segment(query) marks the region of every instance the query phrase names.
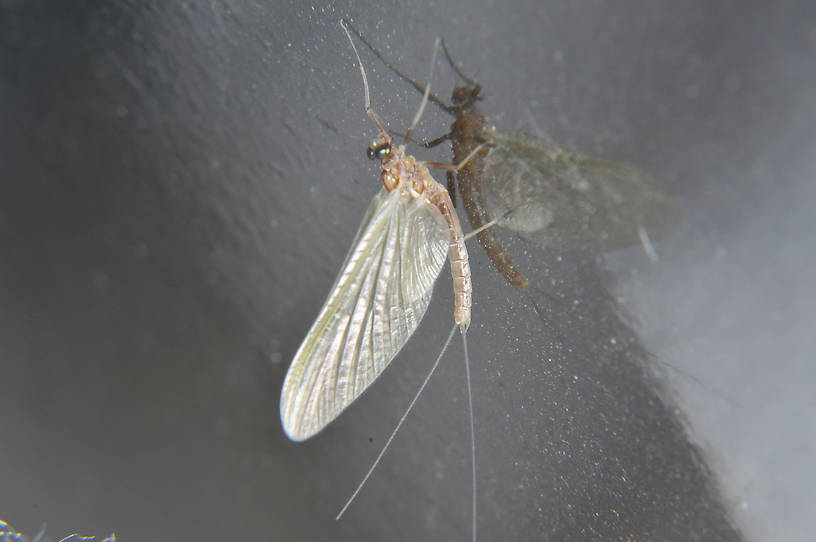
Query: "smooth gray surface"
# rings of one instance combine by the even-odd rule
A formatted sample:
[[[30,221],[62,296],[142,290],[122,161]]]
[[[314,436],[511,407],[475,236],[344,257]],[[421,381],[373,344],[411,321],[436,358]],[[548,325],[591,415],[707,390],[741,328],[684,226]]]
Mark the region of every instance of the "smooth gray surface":
[[[536,286],[530,296],[519,295],[494,271],[478,244],[471,245],[476,302],[469,337],[476,403],[481,540],[713,539],[811,539],[815,407],[812,398],[814,335],[813,241],[816,15],[809,2],[577,2],[415,7],[361,3],[327,8],[223,1],[138,9],[120,2],[68,4],[11,1],[0,5],[0,365],[0,516],[32,535],[45,520],[55,538],[73,531],[100,535],[115,530],[121,540],[461,540],[469,538],[470,468],[461,346],[456,343],[375,476],[341,523],[332,519],[377,452],[429,366],[451,324],[450,278],[443,272],[427,317],[411,342],[374,387],[321,435],[303,444],[288,443],[279,425],[278,398],[285,369],[322,303],[378,181],[364,151],[375,131],[363,114],[360,76],[336,20],[347,15],[406,72],[427,74],[432,39],[443,34],[457,60],[485,87],[484,111],[502,128],[542,132],[566,147],[638,165],[659,177],[684,205],[685,224],[657,246],[661,262],[653,265],[638,246],[611,255],[556,255],[504,235]],[[405,129],[419,97],[366,54],[375,108],[398,130]],[[442,133],[449,119],[430,108],[419,131],[424,138]],[[446,96],[455,81],[441,63],[433,87]],[[446,148],[418,156],[448,161]],[[706,385],[665,368],[668,362]]]

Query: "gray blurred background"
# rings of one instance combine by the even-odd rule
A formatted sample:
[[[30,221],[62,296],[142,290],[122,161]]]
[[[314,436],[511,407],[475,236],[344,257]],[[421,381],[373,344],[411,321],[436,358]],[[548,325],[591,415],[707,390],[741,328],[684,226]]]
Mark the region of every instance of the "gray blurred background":
[[[475,290],[470,342],[477,429],[480,540],[810,540],[816,524],[812,501],[816,431],[812,354],[816,348],[812,242],[816,135],[816,10],[812,2],[524,2],[459,5],[444,1],[421,7],[350,1],[328,6],[237,1],[174,3],[1,1],[0,5],[0,517],[33,536],[44,521],[54,539],[76,531],[131,540],[461,540],[470,538],[470,463],[462,352],[458,339],[375,475],[341,523],[332,519],[370,464],[439,350],[451,324],[451,283],[445,268],[423,325],[375,386],[317,438],[289,443],[279,426],[278,399],[286,367],[315,317],[379,181],[364,151],[375,130],[364,114],[360,76],[337,18],[348,17],[403,70],[422,78],[428,69],[433,37],[444,36],[454,57],[484,88],[483,110],[498,127],[547,135],[569,148],[635,165],[657,176],[683,207],[684,225],[656,244],[660,261],[652,263],[639,246],[609,254],[557,254],[502,234],[534,287],[520,295],[495,271],[477,242],[470,245]],[[365,51],[374,107],[400,132],[411,120],[420,97]],[[418,132],[425,139],[444,133],[450,118],[429,107]],[[445,97],[457,80],[441,61],[432,84]],[[414,153],[426,159],[451,160],[444,146]]]

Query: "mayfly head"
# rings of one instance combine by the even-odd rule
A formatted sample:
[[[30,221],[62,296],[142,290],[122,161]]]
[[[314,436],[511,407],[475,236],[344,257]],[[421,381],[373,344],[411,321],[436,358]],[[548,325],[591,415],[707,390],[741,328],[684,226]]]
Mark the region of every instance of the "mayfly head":
[[[386,133],[380,133],[367,149],[367,155],[370,160],[377,159],[384,162],[391,154],[393,149],[391,136]]]
[[[481,92],[481,86],[477,84],[475,85],[463,85],[455,87],[452,94],[453,107],[461,111],[464,111],[474,106],[476,102],[482,99],[480,92]]]

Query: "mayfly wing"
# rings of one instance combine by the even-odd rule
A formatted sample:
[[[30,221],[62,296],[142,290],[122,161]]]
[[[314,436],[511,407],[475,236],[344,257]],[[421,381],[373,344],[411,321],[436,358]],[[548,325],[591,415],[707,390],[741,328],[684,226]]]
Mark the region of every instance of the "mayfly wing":
[[[646,230],[652,239],[668,233],[679,218],[679,210],[674,200],[653,178],[630,166],[566,151],[545,138],[519,133],[495,133],[493,146],[485,158],[483,181],[487,188],[485,203],[489,215],[496,217],[507,216],[501,225],[542,246],[564,251],[590,250],[607,251],[640,243],[639,230]]]
[[[311,437],[333,420],[371,384],[397,354],[417,327],[428,306],[435,280],[439,275],[448,253],[448,235],[446,223],[438,209],[398,190],[390,192],[383,188],[372,201],[329,296],[293,361],[286,376],[281,397],[281,417],[284,430],[291,440],[299,441]]]

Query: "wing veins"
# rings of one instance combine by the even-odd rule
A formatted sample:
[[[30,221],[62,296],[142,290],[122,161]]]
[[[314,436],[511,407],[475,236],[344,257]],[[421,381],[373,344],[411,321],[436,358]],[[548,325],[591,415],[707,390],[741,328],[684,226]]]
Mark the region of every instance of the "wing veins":
[[[356,360],[352,365],[354,372],[355,379],[349,380],[347,386],[347,391],[351,391],[351,395],[356,396],[358,395],[356,383],[357,370],[360,365],[359,361],[360,353],[363,347],[362,340],[364,333],[365,323],[370,321],[369,330],[369,339],[372,363],[373,365],[374,357],[373,333],[374,323],[374,319],[371,314],[376,315],[376,294],[382,273],[387,254],[391,245],[390,239],[393,217],[389,217],[388,222],[388,232],[383,237],[384,241],[378,248],[378,256],[376,259],[376,271],[373,276],[369,291],[371,303],[369,303],[365,313],[364,326],[361,326],[361,332],[355,346],[355,354],[352,359]],[[375,369],[372,364],[372,374],[374,375]],[[390,213],[394,213],[398,210],[394,208]]]
[[[360,264],[359,268],[364,270],[365,278],[356,290],[356,295],[354,301],[351,305],[354,309],[350,312],[350,319],[343,331],[341,340],[334,359],[335,363],[331,364],[330,369],[334,377],[334,385],[332,390],[327,389],[325,394],[321,394],[324,398],[322,402],[331,403],[331,408],[328,408],[328,416],[336,409],[337,391],[337,381],[336,377],[339,373],[344,361],[348,357],[344,355],[349,344],[349,335],[355,320],[354,316],[358,311],[363,293],[368,285],[369,301],[372,293],[376,291],[377,280],[372,280],[372,272],[376,268],[375,276],[379,274],[388,245],[386,232],[368,251],[369,256]],[[350,359],[358,361],[351,366],[359,365],[360,341],[362,333],[355,334],[354,353]],[[361,320],[365,322],[370,311],[370,302],[369,307],[365,311],[365,315]],[[387,216],[384,220],[386,227],[391,223],[391,217]],[[315,385],[309,391],[311,397],[314,392]],[[394,213],[394,209],[390,209],[388,214]],[[360,331],[364,330],[364,326],[360,326]],[[322,419],[319,415],[317,419]]]
[[[287,376],[281,403],[281,416],[288,435],[294,440],[305,440],[320,431],[354,401],[382,372],[404,346],[420,322],[428,307],[434,283],[446,260],[449,241],[445,225],[439,223],[435,214],[436,208],[405,194],[389,193],[383,189],[373,200],[356,236],[342,269],[316,321],[298,352]]]
[[[344,272],[336,283],[332,291],[334,295],[330,298],[333,306],[337,309],[343,305],[344,296],[338,290],[342,278],[347,279],[342,289],[346,290],[356,284],[351,278],[358,273],[348,271],[348,265],[354,260],[354,256],[363,254],[354,265],[353,270],[365,268],[373,257],[370,250],[364,252],[359,249],[359,245],[365,240],[365,236],[372,224],[382,219],[378,217],[379,214],[375,208],[371,213],[369,223],[358,233],[352,246],[352,250],[347,258],[343,268]],[[311,411],[315,409],[319,410],[321,398],[314,395],[317,384],[322,381],[321,375],[325,372],[319,369],[315,371],[310,371],[301,378],[295,397],[304,397],[298,406],[298,411],[294,417],[297,421],[297,426],[302,426]],[[345,341],[341,339],[337,347],[333,348],[329,345],[327,355],[334,349],[334,354],[331,360],[332,364],[339,364]],[[308,357],[309,361],[313,361],[316,351],[324,349],[313,348]],[[333,325],[329,321],[322,326],[321,335]],[[330,360],[321,363],[321,367],[326,367]],[[317,412],[318,426],[321,419],[319,411]],[[321,310],[321,316],[325,316],[328,310]],[[358,297],[362,286],[357,291]],[[345,327],[347,332],[349,321]],[[309,392],[304,396],[304,390]]]

